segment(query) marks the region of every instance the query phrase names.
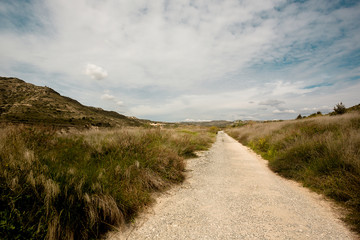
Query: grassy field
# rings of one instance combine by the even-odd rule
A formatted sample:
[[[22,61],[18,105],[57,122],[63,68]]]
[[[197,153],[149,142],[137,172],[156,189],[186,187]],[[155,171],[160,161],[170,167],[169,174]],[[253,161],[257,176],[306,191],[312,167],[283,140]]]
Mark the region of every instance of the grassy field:
[[[274,171],[283,176],[303,183],[303,185],[323,194],[345,206],[349,210],[344,220],[350,223],[354,230],[360,233],[360,112],[353,112],[347,114],[332,116],[323,116],[298,120],[294,120],[278,122],[256,123],[247,124],[241,127],[228,129],[227,133],[245,145],[250,147],[265,158],[269,160],[269,167]]]
[[[194,156],[194,151],[208,149],[216,135],[203,129],[158,129],[128,128],[124,129],[62,133],[58,131],[38,127],[14,126],[2,126],[0,132],[0,239],[92,239],[97,238],[107,231],[132,220],[141,209],[152,202],[151,193],[155,191],[162,191],[172,184],[183,182],[184,176],[185,158]]]

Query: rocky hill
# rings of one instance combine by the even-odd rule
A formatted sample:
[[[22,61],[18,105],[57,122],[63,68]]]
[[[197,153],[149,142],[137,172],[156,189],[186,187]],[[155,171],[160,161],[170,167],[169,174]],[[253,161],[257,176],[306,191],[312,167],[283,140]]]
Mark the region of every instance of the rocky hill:
[[[129,126],[136,126],[144,124],[139,120],[134,118],[130,118],[113,111],[106,111],[100,108],[91,107],[85,106],[75,100],[68,97],[62,96],[51,88],[37,86],[16,78],[12,78],[0,77],[0,122],[4,122],[47,125],[65,127],[89,127],[93,126],[104,127]]]

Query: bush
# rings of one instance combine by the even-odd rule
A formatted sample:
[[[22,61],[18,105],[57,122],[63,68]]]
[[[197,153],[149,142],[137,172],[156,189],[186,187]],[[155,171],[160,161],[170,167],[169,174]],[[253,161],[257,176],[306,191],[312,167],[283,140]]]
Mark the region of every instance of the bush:
[[[218,130],[219,131],[221,130],[219,128],[215,126],[211,126],[209,129],[209,133],[210,132],[214,134],[217,134]]]
[[[344,114],[346,112],[346,108],[344,104],[341,102],[337,104],[336,104],[334,108],[334,113],[337,114]]]

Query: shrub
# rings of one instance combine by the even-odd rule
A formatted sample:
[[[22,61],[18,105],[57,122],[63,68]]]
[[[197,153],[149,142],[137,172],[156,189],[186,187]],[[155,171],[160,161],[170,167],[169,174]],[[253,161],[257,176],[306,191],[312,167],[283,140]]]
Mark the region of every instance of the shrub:
[[[344,104],[341,102],[337,104],[336,104],[334,108],[334,113],[337,114],[344,114],[346,112],[346,108]]]
[[[219,128],[215,126],[211,126],[209,129],[210,132],[215,134],[219,131],[221,130]]]

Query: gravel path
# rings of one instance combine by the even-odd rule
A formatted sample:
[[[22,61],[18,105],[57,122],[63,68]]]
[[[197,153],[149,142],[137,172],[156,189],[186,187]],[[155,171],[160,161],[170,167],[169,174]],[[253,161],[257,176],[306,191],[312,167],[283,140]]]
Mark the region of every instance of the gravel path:
[[[182,185],[171,190],[157,198],[157,203],[124,232],[111,235],[108,239],[160,239],[164,240],[175,239],[305,239],[355,239],[354,235],[344,227],[341,221],[337,219],[332,207],[322,198],[316,194],[312,193],[293,182],[283,179],[270,171],[267,167],[265,161],[223,132],[219,132],[216,142],[209,151],[205,152],[200,158],[188,160],[188,180]]]

